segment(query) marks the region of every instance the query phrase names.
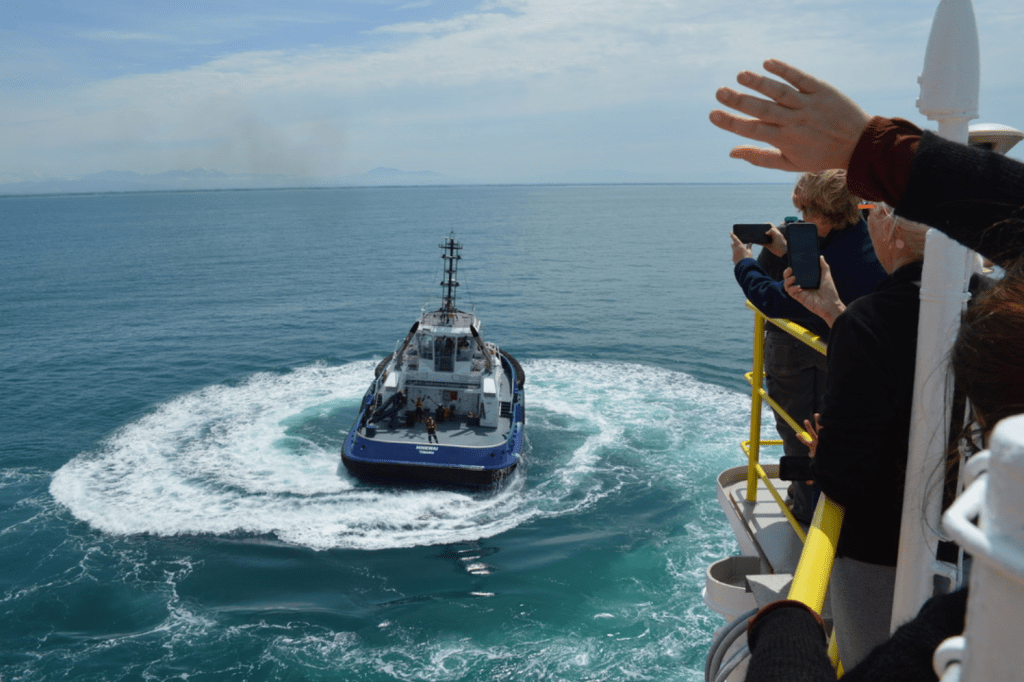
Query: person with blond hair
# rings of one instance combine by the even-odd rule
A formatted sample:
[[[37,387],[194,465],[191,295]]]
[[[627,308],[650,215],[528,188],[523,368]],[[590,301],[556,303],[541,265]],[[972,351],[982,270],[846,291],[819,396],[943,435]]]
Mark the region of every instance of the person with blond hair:
[[[817,225],[821,253],[830,265],[837,296],[844,305],[871,292],[886,275],[875,255],[866,224],[860,215],[859,200],[846,189],[846,172],[841,170],[829,170],[819,173],[806,173],[799,177],[792,192],[792,203],[806,221]],[[773,325],[767,325],[764,349],[765,378],[769,396],[799,424],[821,410],[827,369],[824,356]],[[732,234],[734,274],[747,299],[765,315],[793,320],[827,341],[830,329],[822,320],[788,295],[782,285],[782,274],[787,264],[786,226],[774,227],[769,232],[772,239],[755,261],[751,249]],[[797,520],[809,525],[814,511],[814,487],[802,481],[795,481],[790,484],[787,502]],[[775,414],[776,428],[783,442],[783,454],[788,457],[808,457],[808,447],[783,418]]]
[[[902,217],[930,225],[1009,270],[1007,276],[969,308],[951,357],[957,384],[975,405],[977,421],[989,431],[999,419],[1023,408],[1024,398],[1020,388],[1023,365],[1020,350],[1005,341],[1023,339],[1024,288],[1018,260],[1024,252],[1024,164],[993,152],[948,141],[899,118],[872,117],[834,86],[778,60],[767,60],[763,67],[782,81],[743,70],[736,80],[765,98],[719,88],[717,100],[749,118],[720,110],[711,112],[711,122],[723,129],[770,145],[769,149],[746,145],[736,146],[729,155],[760,166],[791,171],[812,171],[830,168],[848,169],[847,186],[867,200],[883,200],[895,208],[894,219],[879,234],[889,241],[885,252],[896,255],[904,252],[897,242],[907,243]],[[750,626],[751,659],[747,680],[814,680],[835,679],[825,654],[824,634],[806,607],[792,602],[777,602],[763,609]],[[894,636],[844,678],[917,680],[936,679],[929,661],[937,643],[963,629],[963,593],[928,601],[917,618],[899,629]],[[873,354],[860,352],[864,362],[878,357],[900,366],[914,357],[892,345],[892,328],[883,324],[862,337],[876,346]],[[832,311],[834,326],[830,341],[836,341],[845,326],[868,329],[857,322],[860,301],[842,311],[826,289],[803,299]],[[817,457],[831,458],[826,442],[840,436],[823,417]],[[940,602],[960,598],[957,609],[940,608]],[[796,633],[801,621],[810,637]],[[890,218],[888,207],[881,206],[880,217]],[[841,652],[843,630],[837,627]],[[883,636],[888,630],[888,621],[881,628]],[[894,271],[894,277],[912,263]],[[844,666],[852,665],[843,654]]]

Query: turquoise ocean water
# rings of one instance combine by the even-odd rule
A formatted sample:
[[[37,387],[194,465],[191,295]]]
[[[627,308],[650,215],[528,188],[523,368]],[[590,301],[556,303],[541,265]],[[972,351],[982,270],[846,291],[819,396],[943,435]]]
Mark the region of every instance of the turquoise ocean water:
[[[0,197],[0,680],[702,680],[705,650],[721,621],[700,599],[706,565],[736,549],[713,492],[716,473],[739,462],[748,404],[742,374],[749,368],[752,319],[732,276],[728,232],[732,223],[779,219],[793,211],[786,186],[654,185],[341,189]],[[483,319],[483,335],[518,357],[527,374],[527,443],[522,464],[508,485],[493,491],[399,489],[359,484],[340,467],[339,450],[375,365],[403,337],[423,306],[438,306],[442,263],[437,245],[451,232],[464,244],[458,303]]]

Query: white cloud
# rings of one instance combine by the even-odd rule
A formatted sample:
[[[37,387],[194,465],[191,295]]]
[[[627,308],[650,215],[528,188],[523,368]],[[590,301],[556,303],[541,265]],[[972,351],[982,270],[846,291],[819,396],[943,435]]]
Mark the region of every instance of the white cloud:
[[[790,60],[845,88],[872,112],[912,116],[917,80],[934,3],[915,0],[904,4],[727,0],[593,0],[589,2],[517,1],[481,4],[477,10],[447,20],[394,23],[374,30],[383,45],[252,51],[227,55],[189,69],[112,78],[59,92],[25,93],[11,99],[0,139],[6,151],[0,172],[85,173],[109,168],[140,169],[203,166],[225,170],[338,175],[383,165],[492,179],[518,179],[591,163],[638,172],[653,168],[670,175],[737,167],[724,156],[732,142],[705,122],[717,86],[730,83],[737,70],[756,67],[768,55]],[[979,15],[983,49],[991,39],[1004,51],[1012,32],[1024,29],[1021,10],[1002,15]],[[1021,88],[1021,76],[1008,66],[995,65],[985,73],[1004,88]],[[1016,118],[1001,121],[1021,127],[1018,96]],[[144,40],[148,34],[120,34],[122,39]]]

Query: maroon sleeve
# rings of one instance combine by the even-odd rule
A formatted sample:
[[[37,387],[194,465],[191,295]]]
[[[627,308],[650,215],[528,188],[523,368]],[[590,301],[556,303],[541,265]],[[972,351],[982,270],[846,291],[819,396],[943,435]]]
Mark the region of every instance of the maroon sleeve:
[[[849,163],[847,183],[851,193],[860,198],[873,201],[884,201],[895,207],[906,188],[910,169],[922,132],[918,127],[908,121],[898,118],[890,119],[876,116],[872,118],[857,144]]]

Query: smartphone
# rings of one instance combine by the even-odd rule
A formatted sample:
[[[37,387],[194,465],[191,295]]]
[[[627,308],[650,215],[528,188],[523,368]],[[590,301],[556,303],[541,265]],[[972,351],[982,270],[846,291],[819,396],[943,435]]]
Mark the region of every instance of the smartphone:
[[[766,223],[764,224],[733,224],[733,233],[745,244],[767,244],[771,242],[771,238],[767,233],[773,225]]]
[[[804,481],[814,479],[811,466],[813,460],[809,457],[803,456],[782,456],[779,461],[779,465],[778,476],[780,480],[793,481]]]
[[[811,223],[799,222],[788,224],[787,234],[788,250],[790,263],[795,279],[795,284],[805,289],[818,289],[820,281],[820,268],[817,226]]]

